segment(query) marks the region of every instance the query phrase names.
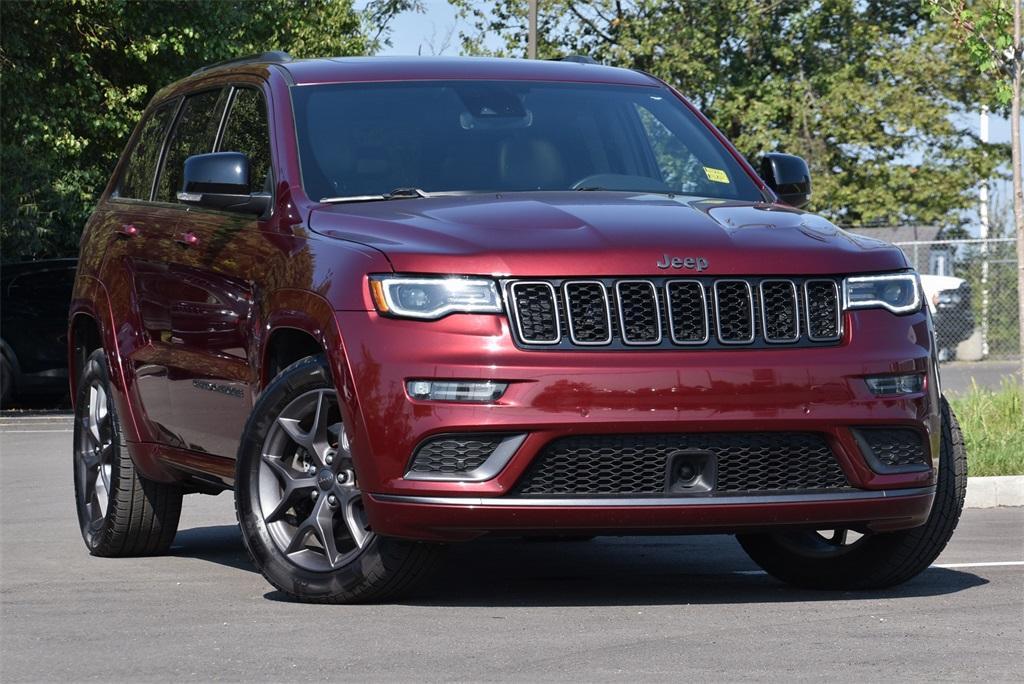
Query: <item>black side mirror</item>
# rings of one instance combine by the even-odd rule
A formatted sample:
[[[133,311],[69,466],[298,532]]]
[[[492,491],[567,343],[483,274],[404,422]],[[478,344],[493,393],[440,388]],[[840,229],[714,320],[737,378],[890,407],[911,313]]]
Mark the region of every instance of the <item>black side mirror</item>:
[[[770,188],[778,195],[781,202],[800,208],[808,204],[811,194],[811,183],[809,170],[805,161],[797,156],[779,153],[768,153],[761,159],[760,172],[762,177]]]
[[[249,162],[245,154],[237,152],[221,152],[189,156],[184,163],[184,191],[176,193],[178,200],[183,203],[210,208],[263,215],[270,206],[271,196],[266,193],[250,193]]]

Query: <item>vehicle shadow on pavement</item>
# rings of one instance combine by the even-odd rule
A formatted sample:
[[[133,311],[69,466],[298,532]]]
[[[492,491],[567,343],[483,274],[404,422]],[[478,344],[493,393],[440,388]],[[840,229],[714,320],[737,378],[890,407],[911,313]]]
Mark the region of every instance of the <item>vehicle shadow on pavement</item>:
[[[251,572],[257,572],[243,544],[238,525],[218,525],[179,530],[169,551],[169,555],[184,558],[193,558]]]
[[[760,572],[730,535],[669,537],[600,537],[590,541],[536,541],[517,539],[488,540],[451,545],[433,573],[412,594],[397,602],[407,605],[450,607],[652,605],[760,603],[811,601],[855,601],[885,598],[904,598],[947,595],[989,583],[972,573],[933,567],[911,581],[888,590],[851,592],[805,590],[789,587]],[[220,525],[179,530],[169,555],[206,561],[249,572],[257,572],[245,551],[237,525]],[[267,591],[265,599],[286,602],[292,600],[279,591]]]
[[[987,580],[970,573],[933,567],[911,581],[888,590],[855,592],[807,590],[790,587],[765,574],[749,560],[733,536],[715,536],[598,538],[589,542],[550,543],[515,541],[488,541],[452,548],[442,567],[415,594],[401,603],[428,606],[549,606],[709,604],[817,601],[851,601],[945,595],[987,584]]]

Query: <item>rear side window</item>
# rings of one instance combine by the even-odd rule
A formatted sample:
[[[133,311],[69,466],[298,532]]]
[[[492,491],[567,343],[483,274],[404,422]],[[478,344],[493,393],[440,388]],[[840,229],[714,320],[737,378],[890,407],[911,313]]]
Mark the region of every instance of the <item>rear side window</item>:
[[[150,115],[143,125],[141,132],[129,158],[119,189],[118,196],[137,199],[149,200],[154,176],[158,162],[163,138],[177,102],[176,101],[162,106]]]
[[[182,178],[184,162],[189,156],[212,152],[217,131],[226,102],[227,89],[207,91],[187,97],[177,118],[168,145],[155,199],[162,202],[177,202],[176,193],[183,188]]]
[[[272,182],[268,127],[266,111],[261,94],[255,89],[245,88],[237,90],[232,103],[219,149],[226,152],[240,152],[247,155],[250,163],[250,192],[254,193],[263,192],[270,193],[272,189]]]

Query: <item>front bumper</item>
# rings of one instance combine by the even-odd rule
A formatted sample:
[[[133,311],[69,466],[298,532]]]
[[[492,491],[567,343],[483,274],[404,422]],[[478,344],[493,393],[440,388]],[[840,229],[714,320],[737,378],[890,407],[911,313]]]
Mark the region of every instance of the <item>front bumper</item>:
[[[895,316],[881,309],[846,313],[845,338],[838,346],[806,349],[609,351],[524,351],[514,347],[504,317],[457,314],[429,323],[382,318],[371,312],[337,312],[345,343],[344,355],[335,359],[355,460],[371,526],[380,534],[421,539],[464,539],[490,532],[664,532],[737,531],[784,525],[848,525],[871,530],[901,529],[923,524],[932,504],[940,426],[927,315]],[[519,498],[509,494],[536,455],[549,441],[570,435],[599,434],[792,431],[820,433],[826,439],[851,486],[837,491],[640,499]],[[416,445],[438,434],[489,431],[527,434],[522,444],[498,475],[481,482],[421,481],[404,477]],[[900,426],[922,431],[934,468],[886,475],[871,470],[850,430],[854,427]],[[504,397],[495,404],[483,405],[417,401],[405,394],[405,381],[414,378],[488,379],[511,383]],[[922,393],[880,400],[868,391],[863,376],[908,372],[929,373]]]

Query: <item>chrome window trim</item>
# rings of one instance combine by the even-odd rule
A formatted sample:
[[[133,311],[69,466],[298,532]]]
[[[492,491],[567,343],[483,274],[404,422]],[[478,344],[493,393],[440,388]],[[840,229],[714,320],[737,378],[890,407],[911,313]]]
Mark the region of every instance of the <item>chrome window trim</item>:
[[[800,324],[798,290],[794,281],[786,279],[772,278],[761,280],[758,285],[762,323],[762,335],[764,340],[769,343],[778,344],[785,344],[799,342],[801,335]],[[792,290],[793,298],[793,311],[795,327],[795,336],[791,338],[775,338],[769,337],[768,330],[768,322],[765,304],[764,287],[765,283],[781,283],[788,284]]]
[[[615,281],[615,288],[620,329],[620,336],[623,344],[630,346],[656,346],[662,343],[663,337],[660,306],[658,298],[658,289],[650,280],[640,279],[624,279]],[[653,298],[655,310],[655,317],[658,333],[656,340],[640,341],[630,341],[627,336],[622,303],[621,288],[623,284],[639,283],[649,287]]]
[[[805,320],[807,327],[807,335],[808,339],[814,342],[824,342],[840,340],[843,335],[843,304],[838,284],[835,279],[816,278],[805,280],[803,284],[805,303]],[[818,337],[813,334],[810,316],[810,302],[808,288],[813,283],[825,283],[830,284],[835,292],[836,298],[836,326],[837,334],[834,336]]]
[[[706,494],[675,497],[597,498],[549,497],[515,497],[509,496],[491,497],[418,496],[383,494],[369,494],[379,501],[384,502],[436,505],[452,505],[503,508],[510,507],[659,507],[781,504],[830,502],[834,501],[887,499],[935,494],[935,486],[904,489],[878,490],[854,490],[847,488],[831,492],[822,490],[791,494],[743,495],[710,496]]]
[[[741,345],[753,343],[756,337],[756,329],[755,312],[753,300],[753,291],[750,284],[747,280],[737,279],[721,279],[714,281],[713,288],[714,307],[717,339],[722,345]],[[721,319],[719,303],[719,294],[718,289],[720,284],[733,282],[743,284],[747,290],[748,304],[750,315],[751,333],[749,338],[741,340],[725,340],[722,335]]]
[[[669,326],[670,338],[673,344],[685,346],[694,346],[707,344],[710,340],[710,321],[708,320],[707,299],[704,285],[701,281],[694,279],[672,279],[665,283],[665,299],[667,315]],[[678,283],[691,283],[697,285],[699,291],[701,296],[701,307],[705,334],[702,340],[680,340],[676,338],[675,333],[674,322],[672,314],[671,293],[671,286]]]
[[[444,473],[407,471],[404,476],[405,480],[426,481],[457,482],[480,482],[492,479],[508,464],[512,457],[526,439],[527,434],[507,435],[482,464],[473,470],[462,473]],[[415,450],[412,458],[415,459]],[[416,450],[420,449],[418,444]]]
[[[600,280],[566,280],[562,285],[563,296],[570,340],[573,344],[583,346],[603,346],[611,343],[613,339],[612,330],[612,312],[606,286]],[[608,333],[606,339],[598,341],[581,341],[576,338],[573,323],[573,317],[571,308],[569,290],[569,285],[590,285],[590,284],[599,286],[605,303],[606,321]]]
[[[562,337],[558,302],[554,286],[549,282],[541,280],[521,280],[513,282],[510,286],[511,308],[514,316],[517,333],[523,344],[545,346],[557,345],[561,343]],[[528,339],[523,332],[517,301],[516,287],[527,285],[543,285],[550,291],[551,295],[556,332],[555,340],[547,340],[537,341]]]

